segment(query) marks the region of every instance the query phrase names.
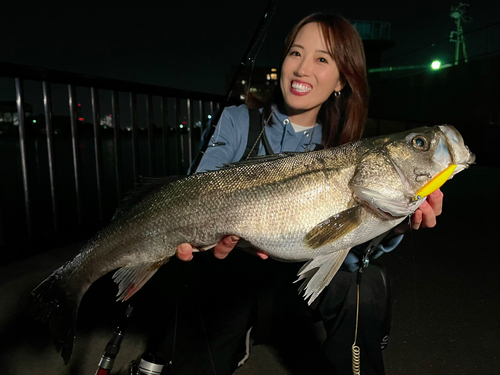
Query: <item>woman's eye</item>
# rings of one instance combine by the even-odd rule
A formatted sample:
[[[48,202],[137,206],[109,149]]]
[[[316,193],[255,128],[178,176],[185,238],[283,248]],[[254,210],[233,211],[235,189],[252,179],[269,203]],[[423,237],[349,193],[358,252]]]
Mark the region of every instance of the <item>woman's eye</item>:
[[[300,53],[297,51],[291,51],[289,55],[292,56],[300,56]]]
[[[328,61],[324,58],[322,57],[318,59],[318,61],[324,63],[328,63]]]

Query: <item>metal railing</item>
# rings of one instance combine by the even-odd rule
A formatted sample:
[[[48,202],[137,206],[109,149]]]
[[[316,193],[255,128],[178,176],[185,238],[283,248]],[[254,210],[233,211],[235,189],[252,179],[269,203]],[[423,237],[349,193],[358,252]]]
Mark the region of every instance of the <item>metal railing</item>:
[[[0,63],[0,84],[3,88],[4,98],[15,102],[17,121],[10,123],[4,120],[16,116],[0,114],[0,209],[0,247],[9,246],[15,243],[33,242],[52,243],[51,239],[73,233],[86,226],[94,227],[109,218],[126,191],[132,189],[142,176],[163,176],[175,174],[185,174],[199,147],[202,133],[210,117],[224,100],[222,96],[63,72],[4,63]],[[26,104],[33,108],[31,113],[24,113]],[[41,96],[35,96],[41,85]],[[10,91],[15,97],[5,98]],[[41,111],[37,115],[37,105]]]

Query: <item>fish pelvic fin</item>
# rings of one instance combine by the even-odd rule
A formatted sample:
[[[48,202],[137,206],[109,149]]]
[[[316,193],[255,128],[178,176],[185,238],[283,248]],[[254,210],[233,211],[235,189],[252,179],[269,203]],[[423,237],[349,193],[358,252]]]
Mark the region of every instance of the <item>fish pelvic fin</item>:
[[[116,271],[112,277],[115,282],[118,286],[117,301],[126,301],[136,293],[156,272],[162,265],[168,262],[168,258],[165,260],[139,264],[141,265],[123,267]]]
[[[33,299],[31,307],[35,319],[48,326],[52,336],[57,351],[60,352],[65,364],[67,364],[72,354],[78,308],[79,306],[82,294],[76,293],[71,293],[70,289],[64,287],[61,270],[59,269],[46,279],[31,292]]]
[[[322,291],[331,281],[340,268],[350,249],[346,249],[327,254],[320,255],[306,263],[298,272],[299,277],[295,282],[302,280],[304,280],[299,288],[299,294],[303,292],[303,296],[309,306],[319,296]]]
[[[316,249],[320,247],[334,242],[358,227],[361,223],[360,216],[361,207],[357,205],[334,215],[316,225],[312,230],[308,232],[304,238],[304,244],[312,249]]]

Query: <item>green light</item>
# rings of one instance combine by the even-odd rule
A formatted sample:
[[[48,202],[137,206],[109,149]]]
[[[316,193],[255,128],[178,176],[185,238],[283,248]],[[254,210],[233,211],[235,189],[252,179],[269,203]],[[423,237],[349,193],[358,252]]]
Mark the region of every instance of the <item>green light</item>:
[[[36,120],[33,120],[33,123],[36,123]]]
[[[437,61],[433,61],[431,65],[431,68],[435,70],[436,70],[440,69],[441,65],[441,62],[436,60]]]

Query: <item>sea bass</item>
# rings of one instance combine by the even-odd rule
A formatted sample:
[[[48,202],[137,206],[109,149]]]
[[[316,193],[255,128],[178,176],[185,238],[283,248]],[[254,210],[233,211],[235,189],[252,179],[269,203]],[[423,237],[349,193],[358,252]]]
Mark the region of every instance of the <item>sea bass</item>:
[[[289,261],[308,261],[299,272],[299,278],[304,280],[304,296],[310,304],[331,281],[352,247],[370,240],[396,226],[417,209],[427,196],[455,174],[474,162],[475,156],[467,149],[459,132],[451,126],[420,128],[392,135],[365,139],[338,147],[314,152],[282,154],[255,158],[249,161],[227,165],[216,171],[196,174],[159,186],[143,195],[141,199],[131,198],[117,212],[109,225],[96,234],[75,258],[59,268],[33,291],[35,305],[41,318],[49,319],[57,347],[66,363],[71,356],[78,308],[82,297],[92,283],[107,273],[116,269],[113,279],[118,285],[118,300],[126,300],[141,288],[154,273],[174,255],[179,244],[188,243],[199,249],[209,249],[226,235],[237,235],[275,259]]]

